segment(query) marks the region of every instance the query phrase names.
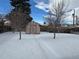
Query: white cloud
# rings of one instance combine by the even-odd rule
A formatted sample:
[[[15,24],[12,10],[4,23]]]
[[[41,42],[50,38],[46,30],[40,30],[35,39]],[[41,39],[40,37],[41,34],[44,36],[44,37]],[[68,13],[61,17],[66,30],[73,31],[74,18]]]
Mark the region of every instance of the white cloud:
[[[45,0],[41,0],[40,1],[38,0],[37,1],[35,0],[36,4],[35,7],[45,11],[47,12],[52,9],[52,5],[55,4],[61,1],[61,0],[48,0],[48,4],[45,3]],[[65,0],[65,2],[67,2],[66,4],[69,2],[68,0]],[[38,1],[38,2],[37,2]]]
[[[73,8],[71,9],[79,7],[79,0],[70,0],[71,2],[70,3],[70,7],[68,8]]]
[[[47,4],[46,5],[45,0],[33,0],[37,3],[36,7],[43,10],[46,10],[46,8],[51,8],[53,3],[54,5],[56,1],[56,3],[62,0],[48,0],[49,3]],[[69,7],[68,5],[69,9],[73,9],[79,7],[79,0],[64,0],[65,2],[65,4],[69,5]]]
[[[46,11],[44,12],[48,12],[48,4],[45,4],[44,2],[40,2],[36,5],[34,6],[40,9]]]

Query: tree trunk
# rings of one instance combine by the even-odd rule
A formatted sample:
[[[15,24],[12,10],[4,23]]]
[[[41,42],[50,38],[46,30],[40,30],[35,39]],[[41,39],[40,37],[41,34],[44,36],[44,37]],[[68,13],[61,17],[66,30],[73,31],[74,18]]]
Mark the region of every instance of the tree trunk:
[[[54,40],[56,37],[56,33],[54,31]]]
[[[19,40],[21,40],[21,29],[19,32]]]
[[[15,31],[13,27],[12,29],[12,33],[15,33]]]
[[[54,25],[54,35],[53,39],[57,38],[56,37],[56,25]]]

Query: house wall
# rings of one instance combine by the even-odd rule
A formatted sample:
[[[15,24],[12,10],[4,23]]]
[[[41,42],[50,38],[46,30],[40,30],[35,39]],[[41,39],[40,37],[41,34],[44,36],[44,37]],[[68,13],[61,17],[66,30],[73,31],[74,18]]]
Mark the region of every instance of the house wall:
[[[29,23],[26,27],[26,33],[29,34],[39,34],[40,32],[40,28],[39,24],[36,23],[32,21],[32,22]]]

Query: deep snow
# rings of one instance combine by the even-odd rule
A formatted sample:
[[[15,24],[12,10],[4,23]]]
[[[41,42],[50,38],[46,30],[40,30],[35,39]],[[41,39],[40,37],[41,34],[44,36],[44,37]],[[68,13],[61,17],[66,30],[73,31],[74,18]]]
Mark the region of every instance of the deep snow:
[[[57,35],[56,39],[53,39],[53,33],[48,33],[34,34],[28,34],[22,33],[22,40],[17,39],[19,38],[19,37],[18,33],[7,32],[7,33],[0,34],[0,59],[79,59],[79,35],[73,34],[67,34],[61,33],[57,33]]]

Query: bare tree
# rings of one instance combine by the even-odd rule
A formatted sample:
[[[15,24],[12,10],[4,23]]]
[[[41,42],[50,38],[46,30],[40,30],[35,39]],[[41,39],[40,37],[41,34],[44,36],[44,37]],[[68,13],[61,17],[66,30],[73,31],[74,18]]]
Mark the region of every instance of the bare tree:
[[[13,30],[14,33],[15,30],[20,32],[19,33],[20,38],[19,38],[21,41],[21,31],[25,29],[26,26],[32,19],[30,16],[25,14],[26,13],[15,12],[11,12],[9,15],[9,19],[11,22],[11,26]]]
[[[54,24],[54,40],[56,36],[56,34],[57,27],[59,27],[61,26],[61,20],[65,18],[66,17],[66,13],[69,12],[68,9],[68,3],[66,4],[65,0],[60,0],[59,2],[55,1],[55,2],[50,9],[48,15],[50,15],[49,19],[48,18],[49,22],[50,23]],[[52,15],[53,17],[54,18],[51,17]],[[51,13],[52,14],[50,14],[50,13]]]

